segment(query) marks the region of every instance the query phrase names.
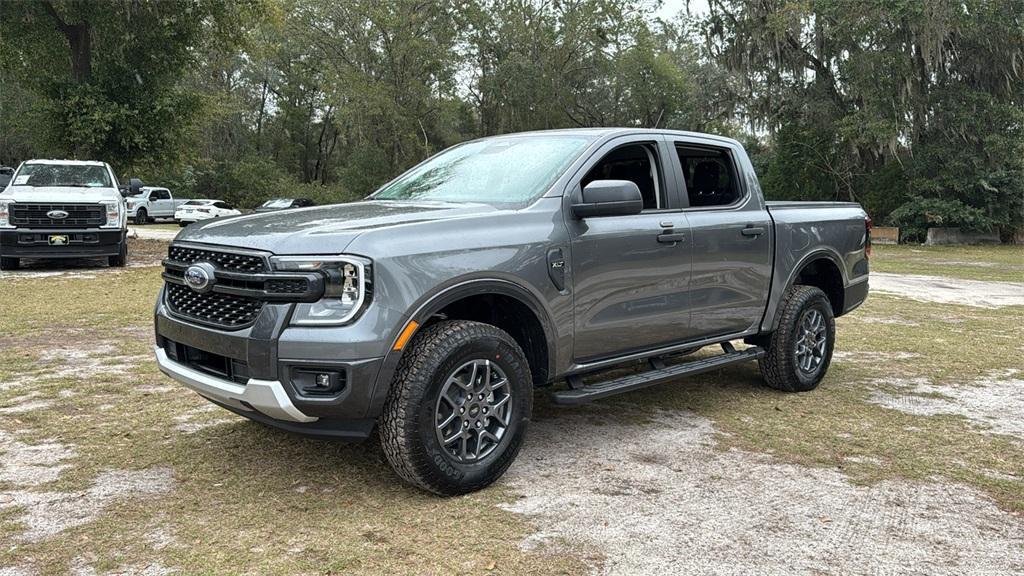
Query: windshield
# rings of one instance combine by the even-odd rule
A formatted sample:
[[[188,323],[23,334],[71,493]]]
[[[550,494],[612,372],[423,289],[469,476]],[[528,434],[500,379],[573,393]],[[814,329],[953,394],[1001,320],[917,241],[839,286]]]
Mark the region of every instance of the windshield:
[[[11,186],[29,186],[33,187],[54,186],[85,187],[112,187],[108,171],[104,166],[60,164],[24,164],[11,182]]]
[[[285,208],[290,207],[293,201],[292,199],[282,198],[270,200],[264,203],[261,207],[270,208]]]
[[[497,138],[467,143],[445,151],[400,177],[390,185],[373,195],[372,199],[442,201],[453,202],[476,202],[492,204],[521,204],[539,197],[562,171],[593,141],[592,137],[579,135],[563,136],[546,135]]]

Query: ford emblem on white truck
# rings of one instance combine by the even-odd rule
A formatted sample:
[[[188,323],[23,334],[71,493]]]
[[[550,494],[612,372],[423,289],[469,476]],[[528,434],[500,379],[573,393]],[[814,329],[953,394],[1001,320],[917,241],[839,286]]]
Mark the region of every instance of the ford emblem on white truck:
[[[214,269],[212,265],[206,262],[193,265],[186,269],[183,276],[185,284],[194,291],[200,293],[204,293],[212,290],[215,280]]]
[[[68,217],[69,213],[65,211],[61,210],[52,210],[47,213],[47,217],[53,220],[62,220]]]

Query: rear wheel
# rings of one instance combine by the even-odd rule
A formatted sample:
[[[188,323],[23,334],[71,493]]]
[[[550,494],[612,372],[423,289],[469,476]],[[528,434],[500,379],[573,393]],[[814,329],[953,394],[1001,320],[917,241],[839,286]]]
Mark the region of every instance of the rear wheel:
[[[17,270],[20,266],[20,261],[18,258],[8,257],[0,257],[0,270]]]
[[[380,428],[381,442],[389,463],[403,479],[423,489],[442,495],[457,495],[481,489],[496,481],[514,460],[524,439],[532,408],[532,382],[528,364],[518,344],[507,333],[490,325],[467,321],[443,321],[423,329],[403,355],[385,405]]]
[[[135,219],[135,224],[140,225],[146,224],[148,221],[148,214],[145,208],[140,208],[137,212]]]
[[[826,295],[817,287],[797,285],[790,288],[785,295],[780,311],[781,317],[778,329],[768,339],[766,355],[759,361],[760,370],[768,386],[780,390],[790,392],[808,391],[816,388],[827,372],[832,356],[835,337],[835,322],[831,305]]]

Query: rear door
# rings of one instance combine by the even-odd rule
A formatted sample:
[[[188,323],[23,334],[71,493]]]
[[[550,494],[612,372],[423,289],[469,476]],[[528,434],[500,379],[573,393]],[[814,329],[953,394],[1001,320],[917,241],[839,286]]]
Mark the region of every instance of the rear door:
[[[687,241],[667,241],[671,234],[687,235],[688,227],[678,196],[670,157],[671,151],[662,135],[647,135],[616,138],[601,148],[579,172],[564,200],[564,212],[570,239],[570,267],[574,296],[574,361],[582,363],[685,339],[689,319],[687,286],[690,270],[690,258]],[[636,182],[646,203],[644,211],[636,215],[596,217],[581,220],[572,215],[572,200],[588,182],[601,179],[622,179]]]
[[[689,291],[691,313],[690,327],[694,337],[705,338],[756,331],[766,307],[772,273],[772,224],[747,156],[739,146],[727,141],[710,138],[668,136],[668,141],[674,152],[672,158],[684,211],[690,227],[692,260]]]

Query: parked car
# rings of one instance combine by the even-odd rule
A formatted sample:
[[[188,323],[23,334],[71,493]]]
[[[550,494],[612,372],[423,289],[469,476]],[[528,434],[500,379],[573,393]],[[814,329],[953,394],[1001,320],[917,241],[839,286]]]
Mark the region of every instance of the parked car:
[[[200,200],[190,200],[179,206],[174,215],[174,219],[183,227],[194,222],[208,219],[240,215],[241,212],[221,200],[202,199]]]
[[[9,183],[12,180],[14,172],[14,168],[4,166],[0,168],[0,191],[2,191]]]
[[[145,224],[160,219],[171,219],[175,217],[175,213],[178,207],[189,200],[176,200],[167,188],[157,187],[144,187],[139,191],[132,191],[132,195],[126,198],[128,217],[137,225]]]
[[[857,203],[765,202],[747,153],[736,140],[704,134],[642,129],[586,129],[507,135],[473,141],[440,152],[382,187],[363,202],[247,216],[188,227],[171,244],[155,313],[158,363],[162,371],[224,408],[260,422],[303,434],[349,439],[364,439],[377,427],[385,455],[400,477],[424,489],[448,496],[480,489],[500,477],[516,457],[531,417],[534,388],[564,382],[550,393],[557,404],[577,404],[756,359],[767,386],[792,393],[817,388],[829,367],[835,340],[835,318],[857,308],[867,297],[871,222]],[[686,362],[674,359],[710,345],[722,352]],[[642,372],[607,371],[646,360]]]
[[[276,198],[267,201],[255,209],[255,212],[265,212],[304,207],[310,207],[315,205],[314,201],[307,198]]]
[[[17,269],[22,258],[56,258],[107,257],[110,266],[123,267],[127,261],[127,220],[118,182],[110,166],[105,162],[68,160],[29,160],[20,165],[9,184],[0,194],[0,271]],[[130,186],[138,190],[142,183],[133,178]]]

